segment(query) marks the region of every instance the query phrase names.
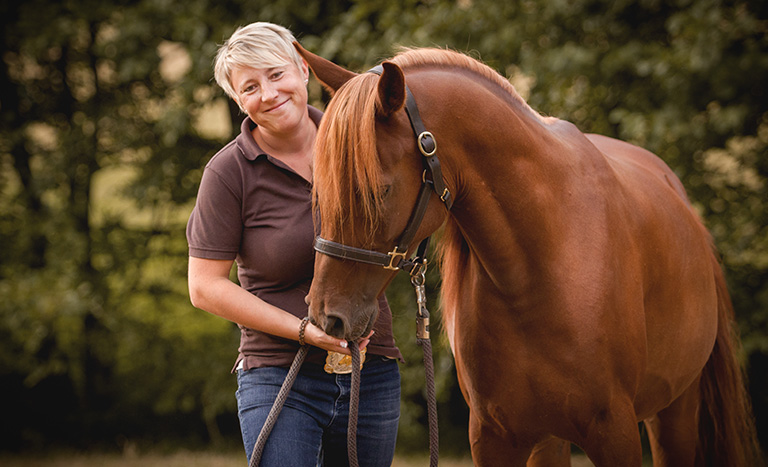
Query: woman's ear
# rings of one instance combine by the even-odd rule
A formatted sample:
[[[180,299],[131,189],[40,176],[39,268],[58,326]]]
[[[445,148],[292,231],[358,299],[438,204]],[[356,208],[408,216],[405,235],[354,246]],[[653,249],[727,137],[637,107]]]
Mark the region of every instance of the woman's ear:
[[[308,64],[305,59],[302,58],[302,63],[301,70],[302,76],[304,79],[305,84],[308,83],[309,75],[309,68]]]

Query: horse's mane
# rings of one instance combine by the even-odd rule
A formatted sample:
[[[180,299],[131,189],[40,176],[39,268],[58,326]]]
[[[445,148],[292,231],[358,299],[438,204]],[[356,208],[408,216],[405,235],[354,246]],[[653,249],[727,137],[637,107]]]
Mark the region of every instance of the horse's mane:
[[[375,117],[377,74],[365,73],[352,78],[338,90],[325,112],[316,143],[313,202],[320,215],[325,235],[341,242],[348,242],[356,239],[344,239],[339,237],[342,231],[341,226],[350,223],[359,227],[361,232],[373,236],[379,224],[383,192],[380,163],[376,152],[375,131]],[[466,55],[448,50],[429,48],[404,49],[390,60],[404,70],[422,67],[449,67],[467,70],[502,88],[508,96],[527,107],[524,101],[509,82],[488,66]],[[356,240],[362,244],[370,239],[360,236]],[[317,199],[322,198],[323,202],[318,206]]]

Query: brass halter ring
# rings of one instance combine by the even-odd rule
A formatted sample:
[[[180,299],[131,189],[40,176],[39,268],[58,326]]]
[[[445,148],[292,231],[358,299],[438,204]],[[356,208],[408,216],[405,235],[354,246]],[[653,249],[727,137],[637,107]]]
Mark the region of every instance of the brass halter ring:
[[[436,140],[431,132],[427,131],[423,131],[418,135],[417,140],[420,151],[424,157],[429,157],[433,156],[436,152],[437,147],[436,144]],[[432,140],[434,148],[431,151],[427,152],[422,142],[425,137],[428,137]]]

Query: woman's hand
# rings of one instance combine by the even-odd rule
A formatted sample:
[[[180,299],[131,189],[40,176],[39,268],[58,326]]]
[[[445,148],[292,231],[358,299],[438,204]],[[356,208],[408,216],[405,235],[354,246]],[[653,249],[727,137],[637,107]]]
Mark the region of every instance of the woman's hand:
[[[348,344],[346,340],[333,337],[327,334],[312,323],[308,322],[305,329],[304,339],[306,343],[325,350],[350,355]],[[371,331],[368,336],[358,340],[358,347],[361,351],[366,348],[374,331]]]

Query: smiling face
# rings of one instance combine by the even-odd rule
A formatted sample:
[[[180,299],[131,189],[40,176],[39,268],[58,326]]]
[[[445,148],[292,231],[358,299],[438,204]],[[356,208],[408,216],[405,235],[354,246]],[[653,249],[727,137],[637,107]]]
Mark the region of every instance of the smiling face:
[[[307,113],[307,97],[306,80],[308,76],[308,69],[306,63],[302,63],[301,69],[290,63],[268,68],[256,68],[244,66],[237,66],[232,70],[230,82],[236,94],[238,104],[259,127],[264,131],[278,135],[290,133],[300,123]]]

